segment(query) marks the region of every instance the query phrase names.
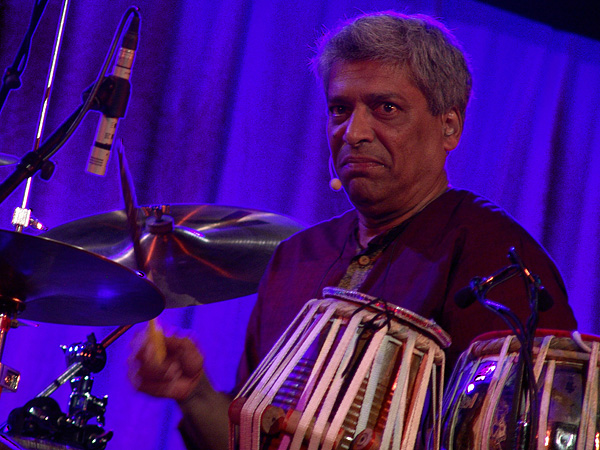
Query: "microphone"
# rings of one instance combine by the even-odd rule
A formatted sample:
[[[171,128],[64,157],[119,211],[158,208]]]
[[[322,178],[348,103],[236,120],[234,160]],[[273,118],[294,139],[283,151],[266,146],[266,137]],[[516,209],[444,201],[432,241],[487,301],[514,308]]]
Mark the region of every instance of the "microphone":
[[[335,177],[330,180],[329,185],[332,190],[338,192],[336,191],[340,191],[342,188],[342,184],[340,179]]]
[[[342,188],[342,183],[340,179],[336,177],[332,156],[330,156],[328,163],[328,167],[331,179],[330,180],[329,185],[332,190],[337,192],[341,190]]]
[[[509,249],[509,256],[513,264],[504,268],[487,278],[476,277],[472,279],[468,286],[460,290],[455,294],[454,301],[459,308],[464,309],[468,307],[476,301],[480,295],[482,299],[490,289],[520,273],[522,273],[536,289],[538,294],[538,310],[544,312],[550,309],[553,305],[553,299],[547,290],[541,285],[538,277],[530,272],[524,265],[514,248]]]
[[[130,85],[129,81],[137,47],[140,23],[140,16],[136,13],[131,20],[127,32],[123,38],[113,70],[113,74],[102,83],[110,92],[108,97],[99,109],[102,115],[98,125],[95,141],[91,149],[86,170],[89,173],[101,176],[105,175],[119,118],[124,117],[126,111],[130,93]]]
[[[473,304],[477,300],[477,296],[471,286],[466,287],[461,289],[454,295],[454,300],[457,306],[461,309],[465,309]]]
[[[473,278],[468,286],[460,290],[455,294],[454,301],[459,308],[464,309],[473,304],[479,297],[483,298],[488,291],[492,288],[515,276],[518,272],[519,267],[516,265],[512,265],[502,269],[494,274],[486,278],[478,277]]]

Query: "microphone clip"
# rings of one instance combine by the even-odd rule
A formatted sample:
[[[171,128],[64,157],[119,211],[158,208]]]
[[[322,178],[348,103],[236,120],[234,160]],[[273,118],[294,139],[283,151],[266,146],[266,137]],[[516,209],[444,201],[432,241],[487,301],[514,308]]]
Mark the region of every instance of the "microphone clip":
[[[131,88],[129,80],[113,75],[115,74],[104,77],[92,102],[90,110],[99,111],[106,117],[115,118],[121,118],[125,117],[126,112],[130,96]],[[92,85],[84,91],[82,98],[85,103],[93,86]]]

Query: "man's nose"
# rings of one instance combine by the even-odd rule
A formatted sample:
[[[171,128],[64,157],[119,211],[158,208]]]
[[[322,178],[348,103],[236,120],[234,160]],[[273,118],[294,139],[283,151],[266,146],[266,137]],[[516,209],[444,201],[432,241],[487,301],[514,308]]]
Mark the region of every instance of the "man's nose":
[[[344,141],[351,146],[356,146],[363,142],[371,142],[374,137],[374,133],[368,112],[363,108],[357,108],[352,113],[352,114],[348,120],[344,136]]]

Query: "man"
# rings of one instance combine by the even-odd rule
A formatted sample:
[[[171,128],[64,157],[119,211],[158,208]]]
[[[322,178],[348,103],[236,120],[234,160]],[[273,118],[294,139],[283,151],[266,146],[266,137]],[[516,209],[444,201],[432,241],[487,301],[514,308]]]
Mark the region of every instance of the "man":
[[[545,251],[509,215],[479,196],[450,187],[445,167],[446,157],[459,144],[472,82],[465,58],[453,37],[441,24],[425,16],[408,16],[391,13],[368,14],[349,21],[320,41],[314,67],[323,84],[328,108],[327,130],[333,165],[344,189],[355,209],[293,236],[279,246],[262,281],[257,302],[248,327],[247,342],[239,373],[240,383],[247,378],[308,300],[320,296],[324,286],[337,286],[375,296],[433,319],[451,335],[453,343],[447,353],[450,366],[475,336],[487,331],[506,328],[505,323],[478,304],[462,311],[453,298],[475,276],[487,276],[508,265],[507,251],[513,246],[531,271],[539,276],[554,301],[554,308],[541,316],[540,325],[547,328],[576,329],[576,325],[560,275]],[[178,400],[184,416],[181,426],[192,448],[226,448],[227,395],[215,392],[201,372],[201,358],[191,341],[167,338],[167,360],[161,364],[151,363],[151,343],[137,355],[140,365],[133,377],[141,391]],[[530,314],[524,282],[517,277],[491,290],[489,297],[510,307],[523,320]]]

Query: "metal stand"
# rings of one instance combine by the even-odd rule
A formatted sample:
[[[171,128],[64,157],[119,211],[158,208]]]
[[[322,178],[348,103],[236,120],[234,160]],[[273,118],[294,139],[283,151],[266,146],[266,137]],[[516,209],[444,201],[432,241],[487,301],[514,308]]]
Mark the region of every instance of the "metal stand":
[[[510,248],[508,256],[514,263],[486,279],[477,277],[472,280],[469,289],[470,293],[474,294],[474,298],[487,309],[496,314],[505,322],[514,333],[520,344],[520,351],[517,365],[511,417],[507,424],[507,448],[517,450],[532,450],[537,448],[537,439],[539,412],[536,381],[533,371],[533,341],[538,321],[538,302],[540,293],[546,296],[544,308],[549,308],[552,302],[551,298],[541,285],[539,278],[531,273],[525,266],[514,248]],[[484,298],[491,288],[518,274],[524,279],[527,290],[530,309],[530,316],[526,325],[507,307]],[[462,297],[461,302],[467,307],[469,299],[466,303]]]
[[[97,364],[94,362],[87,362],[85,358],[81,355],[82,357],[75,358],[71,361],[67,358],[69,363],[69,367],[44,390],[36,397],[48,397],[66,382],[74,377],[83,369],[85,364],[89,366]],[[101,341],[98,345],[102,349],[97,351],[105,352],[106,348],[115,341],[134,325],[124,325],[116,329]],[[105,366],[103,366],[98,370],[94,370],[95,373],[99,371]]]
[[[101,398],[92,395],[93,379],[92,373],[98,373],[103,369],[107,361],[106,348],[133,326],[127,325],[117,328],[98,344],[94,334],[88,336],[87,341],[62,347],[69,367],[43,391],[39,395],[22,407],[11,411],[8,420],[8,435],[46,439],[89,450],[103,450],[113,435],[113,431],[104,431],[104,417],[108,400],[108,395]],[[68,414],[63,414],[56,402],[48,396],[69,380],[71,387]],[[93,419],[96,423],[88,423]]]
[[[9,330],[12,326],[13,321],[16,317],[18,313],[24,310],[25,304],[17,298],[0,295],[0,392],[4,389],[14,392],[17,390],[20,379],[20,373],[16,370],[9,367],[1,362],[6,342],[6,338]]]

